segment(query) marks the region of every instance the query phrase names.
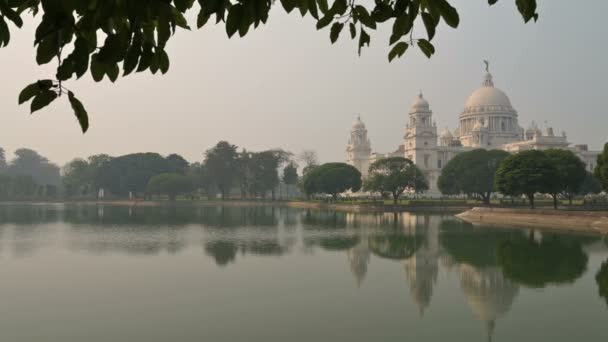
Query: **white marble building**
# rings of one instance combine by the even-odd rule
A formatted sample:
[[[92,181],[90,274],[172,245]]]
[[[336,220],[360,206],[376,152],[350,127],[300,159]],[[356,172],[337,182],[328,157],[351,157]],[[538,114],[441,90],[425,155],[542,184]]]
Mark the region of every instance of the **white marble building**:
[[[513,107],[507,95],[501,90],[495,87],[493,79],[486,64],[486,70],[481,87],[474,91],[467,100],[464,109],[459,116],[459,126],[452,132],[446,128],[439,135],[431,108],[421,92],[415,99],[409,111],[403,143],[392,153],[373,153],[365,125],[359,117],[352,126],[350,139],[347,149],[347,162],[357,168],[366,177],[370,163],[381,158],[393,156],[401,156],[411,159],[425,174],[430,184],[430,193],[438,193],[437,181],[442,169],[450,159],[459,153],[476,149],[500,149],[513,153],[526,150],[569,149],[584,161],[589,171],[593,171],[599,151],[589,151],[586,145],[570,145],[565,132],[555,135],[552,127],[547,127],[544,132],[532,121],[528,129],[523,129],[518,123],[518,113]]]

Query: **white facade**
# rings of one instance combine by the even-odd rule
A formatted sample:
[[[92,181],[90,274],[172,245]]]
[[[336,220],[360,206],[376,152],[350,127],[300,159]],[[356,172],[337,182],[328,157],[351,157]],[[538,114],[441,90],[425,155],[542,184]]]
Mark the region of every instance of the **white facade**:
[[[356,167],[361,172],[363,177],[367,176],[368,171],[372,158],[372,153],[370,140],[368,139],[366,126],[365,125],[358,116],[356,120],[353,124],[351,129],[350,138],[346,151],[347,151],[347,163]]]
[[[347,162],[360,170],[363,175],[367,175],[369,166],[373,161],[390,156],[402,156],[412,160],[425,174],[430,186],[430,193],[438,193],[437,180],[447,162],[459,153],[476,149],[499,149],[514,153],[527,150],[566,149],[572,151],[584,161],[588,171],[593,172],[599,151],[589,151],[586,144],[571,146],[564,131],[556,136],[550,126],[543,133],[533,121],[528,129],[524,130],[518,123],[518,112],[513,108],[507,95],[501,90],[495,87],[493,79],[487,68],[481,86],[470,95],[465,104],[465,109],[459,114],[459,126],[452,132],[446,128],[438,136],[436,124],[433,120],[430,105],[421,93],[416,98],[409,111],[403,143],[395,152],[384,154],[372,153],[365,126],[358,117],[351,131],[351,140],[347,149],[348,155]]]

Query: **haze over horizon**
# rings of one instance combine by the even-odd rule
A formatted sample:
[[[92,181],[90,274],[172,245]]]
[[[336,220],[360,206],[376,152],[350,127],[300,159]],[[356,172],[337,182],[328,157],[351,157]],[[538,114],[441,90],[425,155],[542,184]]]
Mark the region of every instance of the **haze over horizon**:
[[[608,125],[604,96],[608,71],[604,63],[607,52],[602,31],[595,28],[608,10],[608,2],[597,0],[586,2],[588,11],[573,11],[565,0],[539,2],[540,19],[537,23],[524,24],[512,1],[503,0],[490,8],[485,1],[454,1],[461,18],[460,28],[453,30],[442,24],[434,41],[437,53],[429,60],[416,49],[410,49],[403,58],[387,63],[389,25],[373,33],[371,46],[358,57],[355,43],[345,31],[334,47],[330,44],[327,29],[317,32],[312,19],[274,9],[267,24],[243,38],[227,39],[223,25],[205,27],[201,30],[179,31],[168,45],[172,65],[167,76],[144,73],[111,82],[94,83],[89,75],[66,84],[84,103],[90,115],[92,128],[83,136],[65,99],[30,117],[28,105],[17,106],[18,91],[34,80],[53,77],[55,64],[41,68],[35,64],[33,42],[34,20],[29,20],[23,30],[13,30],[11,44],[0,51],[4,82],[0,86],[0,111],[2,118],[0,145],[10,154],[19,147],[32,148],[60,165],[74,158],[100,153],[115,155],[137,152],[179,153],[192,162],[202,160],[204,151],[222,139],[254,151],[279,147],[297,153],[304,149],[316,150],[322,161],[343,161],[351,124],[359,113],[366,124],[374,152],[390,152],[401,143],[410,104],[421,89],[431,106],[439,131],[447,126],[453,131],[467,97],[481,84],[485,59],[490,60],[495,85],[506,92],[519,115],[519,124],[525,128],[534,120],[544,128],[546,120],[558,134],[565,129],[570,142],[598,149],[608,140],[605,132]],[[415,31],[419,37],[425,35],[421,25]]]

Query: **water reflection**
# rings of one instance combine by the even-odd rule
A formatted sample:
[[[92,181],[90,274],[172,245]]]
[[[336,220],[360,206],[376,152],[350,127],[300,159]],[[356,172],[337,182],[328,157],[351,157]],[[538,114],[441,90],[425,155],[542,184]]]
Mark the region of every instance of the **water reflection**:
[[[405,285],[421,317],[432,305],[432,299],[442,272],[456,275],[455,279],[474,316],[482,322],[491,338],[499,320],[509,312],[523,288],[541,288],[561,284],[571,284],[579,280],[589,267],[589,257],[584,247],[593,244],[594,249],[607,250],[597,237],[544,233],[531,230],[505,230],[477,227],[448,216],[426,214],[390,213],[363,214],[317,210],[300,210],[281,207],[254,206],[248,207],[214,207],[192,206],[142,207],[133,208],[120,206],[6,206],[0,206],[0,253],[8,249],[17,257],[30,255],[50,244],[58,244],[71,252],[96,254],[117,253],[140,255],[177,254],[190,249],[207,256],[219,267],[229,267],[245,257],[280,257],[287,254],[314,255],[321,252],[345,256],[345,271],[352,273],[356,286],[362,286],[374,260],[399,266],[405,280]],[[598,271],[593,269],[600,296],[608,303],[608,259]]]

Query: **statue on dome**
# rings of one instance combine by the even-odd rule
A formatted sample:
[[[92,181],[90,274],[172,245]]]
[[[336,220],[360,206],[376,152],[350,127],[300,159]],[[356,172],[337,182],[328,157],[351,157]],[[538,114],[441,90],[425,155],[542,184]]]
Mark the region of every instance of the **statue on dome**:
[[[486,72],[490,73],[489,72],[489,62],[488,60],[484,60],[485,68]]]

